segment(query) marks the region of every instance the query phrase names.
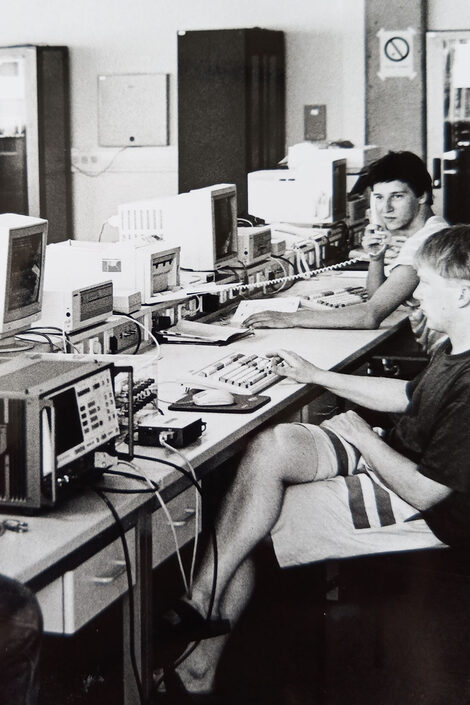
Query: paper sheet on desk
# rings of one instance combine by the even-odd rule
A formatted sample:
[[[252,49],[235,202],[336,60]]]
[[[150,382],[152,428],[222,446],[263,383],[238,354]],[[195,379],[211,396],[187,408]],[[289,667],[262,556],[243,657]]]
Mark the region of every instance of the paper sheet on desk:
[[[252,333],[248,328],[239,327],[224,326],[184,320],[181,320],[174,326],[159,333],[168,342],[178,343],[211,344],[217,344],[226,343],[241,337],[245,337]]]
[[[297,311],[300,301],[300,297],[280,297],[278,298],[258,299],[242,301],[232,317],[232,323],[240,323],[252,314],[262,311],[276,311],[289,313]]]

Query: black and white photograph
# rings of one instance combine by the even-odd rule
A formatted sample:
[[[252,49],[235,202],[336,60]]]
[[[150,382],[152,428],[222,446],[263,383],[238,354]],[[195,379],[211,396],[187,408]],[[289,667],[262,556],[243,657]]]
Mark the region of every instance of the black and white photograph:
[[[0,0],[0,705],[470,705],[470,4],[465,0],[45,0]]]

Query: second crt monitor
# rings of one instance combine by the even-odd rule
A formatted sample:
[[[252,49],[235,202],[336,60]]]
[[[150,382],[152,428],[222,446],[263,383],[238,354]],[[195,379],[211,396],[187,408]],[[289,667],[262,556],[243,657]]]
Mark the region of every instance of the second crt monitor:
[[[41,311],[44,276],[44,269],[48,224],[44,219],[10,213],[0,214],[0,339],[8,338],[4,352],[29,347],[15,342],[14,335],[25,330],[40,317]]]
[[[169,245],[181,247],[180,267],[197,271],[213,271],[221,268],[237,257],[237,193],[235,184],[220,184],[194,190],[164,199],[157,199],[126,204],[119,206],[120,239],[131,239],[138,236],[149,235],[160,238]]]
[[[281,222],[310,226],[331,224],[343,220],[346,215],[346,160],[331,158],[327,150],[318,150],[318,158],[302,168],[277,169],[256,171],[248,174],[248,208],[251,215],[263,219],[266,223]]]

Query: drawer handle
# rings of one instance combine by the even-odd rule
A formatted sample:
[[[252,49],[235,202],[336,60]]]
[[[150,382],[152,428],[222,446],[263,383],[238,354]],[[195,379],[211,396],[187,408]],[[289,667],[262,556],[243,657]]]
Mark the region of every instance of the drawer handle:
[[[100,585],[106,585],[110,584],[114,582],[121,576],[126,572],[126,566],[125,561],[114,561],[114,567],[111,572],[107,575],[100,576],[96,576],[92,579],[94,583]]]
[[[182,527],[189,523],[192,520],[196,513],[195,509],[188,507],[184,509],[185,515],[177,519],[172,520],[172,525],[175,527]]]

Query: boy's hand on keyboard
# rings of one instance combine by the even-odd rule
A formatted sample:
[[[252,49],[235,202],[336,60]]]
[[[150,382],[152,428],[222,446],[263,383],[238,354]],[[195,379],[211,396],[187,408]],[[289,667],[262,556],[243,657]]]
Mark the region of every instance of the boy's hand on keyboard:
[[[283,350],[271,353],[265,355],[273,360],[271,370],[275,373],[294,380],[300,383],[314,383],[318,373],[322,371],[314,365],[303,358],[295,352]]]
[[[284,328],[295,327],[294,314],[290,313],[274,311],[261,311],[251,315],[243,321],[243,325],[247,327],[260,328]]]

